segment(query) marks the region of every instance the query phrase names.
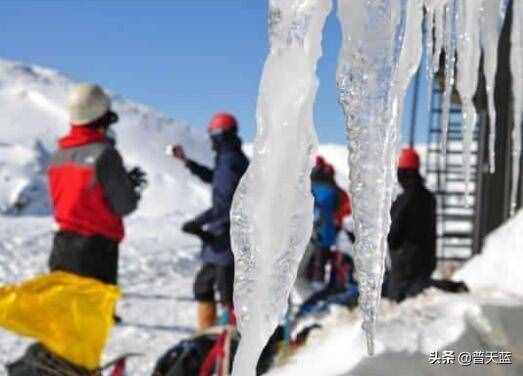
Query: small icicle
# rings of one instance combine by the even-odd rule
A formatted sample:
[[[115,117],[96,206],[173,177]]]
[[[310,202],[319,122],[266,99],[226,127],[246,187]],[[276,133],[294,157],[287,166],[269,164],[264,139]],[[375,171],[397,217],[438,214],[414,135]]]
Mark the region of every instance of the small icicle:
[[[442,51],[444,41],[444,37],[445,27],[444,18],[445,6],[441,4],[437,4],[439,5],[434,7],[434,29],[435,41],[434,52],[432,60],[433,68],[432,70],[434,74],[438,73],[440,66],[440,59]],[[429,6],[434,4],[428,2]]]
[[[432,95],[434,76],[439,70],[439,63],[443,45],[444,25],[444,6],[447,0],[425,0],[424,6],[426,11],[425,18],[425,45],[427,57],[427,75],[428,83],[427,87],[428,109],[429,113],[432,109],[432,104],[430,99]]]
[[[511,60],[510,58],[513,86],[513,96],[514,122],[512,136],[512,182],[510,211],[513,216],[516,212],[518,192],[518,184],[520,177],[521,161],[522,139],[522,131],[521,124],[523,120],[523,0],[513,0],[511,44]]]
[[[481,43],[483,51],[484,61],[483,63],[485,76],[489,118],[489,164],[491,173],[495,172],[496,120],[496,114],[494,98],[495,78],[498,62],[498,43],[505,17],[507,5],[507,0],[483,0],[481,9],[480,26]]]
[[[471,205],[472,198],[470,194],[471,166],[471,149],[474,131],[477,120],[477,115],[473,101],[473,97],[476,91],[478,83],[478,74],[481,52],[479,36],[479,22],[480,10],[477,4],[477,0],[459,0],[457,6],[457,55],[457,86],[461,99],[462,104],[463,138],[463,160],[465,180],[465,202],[467,207]]]
[[[342,28],[343,41],[338,64],[337,80],[340,93],[340,102],[346,118],[346,125],[349,136],[349,178],[355,225],[356,242],[354,247],[356,270],[360,293],[359,306],[364,316],[363,325],[369,354],[374,354],[374,330],[381,293],[387,237],[390,225],[390,210],[395,179],[398,136],[405,92],[412,77],[419,67],[422,43],[422,0],[373,0],[339,0],[338,13]]]
[[[426,8],[425,23],[425,37],[426,59],[427,78],[428,82],[427,87],[427,95],[428,111],[430,112],[432,109],[432,104],[430,99],[432,95],[433,85],[433,80],[434,76],[433,69],[435,55],[440,55],[435,53],[434,48],[434,32],[433,34],[434,26],[434,10],[431,8]]]
[[[443,97],[442,108],[441,126],[442,130],[441,139],[441,144],[442,158],[445,159],[447,151],[448,131],[450,116],[450,109],[455,76],[455,64],[456,60],[455,56],[456,50],[456,0],[449,0],[445,8],[445,38],[444,42],[445,58],[445,85]]]

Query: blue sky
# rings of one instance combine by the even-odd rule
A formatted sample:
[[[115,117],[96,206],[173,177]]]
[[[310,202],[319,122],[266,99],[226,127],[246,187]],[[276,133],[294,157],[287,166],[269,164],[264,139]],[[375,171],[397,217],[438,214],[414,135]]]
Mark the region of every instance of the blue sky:
[[[109,89],[133,100],[155,107],[174,118],[188,121],[194,127],[203,129],[212,113],[225,110],[236,114],[240,121],[244,139],[251,140],[255,131],[255,111],[258,85],[265,57],[268,51],[266,13],[267,2],[262,0],[40,0],[1,0],[0,5],[0,57],[56,68],[77,80],[98,82]],[[321,82],[315,109],[315,120],[320,142],[346,142],[342,115],[338,106],[334,75],[340,42],[340,28],[333,12],[328,19],[324,36],[324,56],[320,62],[318,72]],[[425,142],[426,103],[423,97],[420,102],[417,140]],[[411,101],[411,96],[407,97],[405,118],[410,121]],[[426,81],[422,80],[422,92],[425,93]]]

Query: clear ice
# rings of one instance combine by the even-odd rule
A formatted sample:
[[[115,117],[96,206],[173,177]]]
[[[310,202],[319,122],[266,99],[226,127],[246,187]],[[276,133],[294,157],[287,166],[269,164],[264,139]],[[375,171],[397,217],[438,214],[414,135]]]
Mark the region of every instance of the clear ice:
[[[463,107],[464,166],[468,193],[471,172],[470,168],[472,136],[477,117],[472,99],[478,84],[478,72],[481,50],[485,56],[484,68],[491,124],[496,124],[493,96],[499,38],[509,0],[338,0],[338,15],[342,28],[342,46],[339,57],[337,75],[340,103],[345,115],[349,144],[349,188],[353,205],[356,271],[360,289],[359,304],[363,314],[363,325],[369,354],[374,354],[374,331],[383,277],[387,237],[390,225],[390,209],[395,182],[396,160],[404,96],[410,81],[421,63],[423,6],[426,10],[427,54],[432,74],[439,70],[441,52],[445,51],[444,129],[448,126],[450,103],[455,79]],[[295,279],[298,267],[311,234],[313,201],[310,191],[311,156],[317,144],[313,123],[313,105],[317,89],[316,64],[321,55],[321,37],[324,24],[332,5],[330,0],[269,0],[269,27],[270,49],[261,80],[257,112],[257,130],[252,161],[236,192],[231,213],[231,236],[236,268],[234,302],[242,339],[234,362],[233,376],[254,376],[257,361],[267,341],[287,311],[289,294]],[[519,162],[521,154],[521,122],[523,118],[523,0],[514,0],[511,67],[514,80],[514,102],[513,159]],[[514,183],[520,173],[520,166],[516,161],[513,173]],[[494,148],[490,146],[490,167],[494,169]],[[495,142],[495,128],[491,127],[490,143]],[[441,146],[446,147],[446,135]],[[512,191],[514,203],[516,187]]]
[[[470,185],[471,177],[471,149],[473,141],[474,130],[477,122],[477,113],[473,102],[473,98],[476,92],[478,84],[478,73],[480,64],[481,48],[479,36],[480,34],[480,26],[479,22],[481,11],[477,4],[477,0],[459,0],[457,3],[457,49],[458,53],[457,66],[457,88],[461,99],[462,107],[463,151],[463,161],[465,180],[465,198],[467,206],[471,205]]]
[[[484,59],[483,63],[486,86],[488,105],[489,122],[490,126],[489,131],[489,164],[491,173],[495,173],[495,167],[496,121],[496,114],[494,98],[495,77],[497,69],[498,59],[498,43],[505,17],[507,6],[509,0],[482,0],[481,5],[480,30],[481,43]]]
[[[450,116],[449,117],[450,111],[453,88],[454,88],[455,74],[456,50],[456,15],[457,0],[448,0],[445,10],[445,21],[444,40],[445,62],[444,77],[445,81],[442,106],[441,127],[442,131],[441,136],[441,146],[443,158],[445,158],[447,150],[448,128]]]
[[[422,0],[338,0],[338,14],[342,27],[343,40],[338,65],[337,79],[340,96],[340,103],[345,114],[349,143],[349,188],[353,205],[356,242],[354,246],[356,270],[360,293],[359,305],[364,317],[363,325],[369,354],[374,354],[374,328],[381,294],[387,238],[390,225],[390,210],[396,173],[396,160],[401,117],[405,92],[420,63],[422,48]]]
[[[511,44],[511,60],[510,60],[513,84],[513,89],[514,127],[512,133],[512,177],[511,200],[511,214],[514,215],[516,210],[518,189],[518,183],[520,175],[521,163],[522,133],[521,125],[523,118],[523,0],[513,0]]]
[[[257,132],[254,143],[254,153],[250,165],[237,190],[231,211],[231,230],[232,246],[235,257],[235,289],[234,300],[241,340],[233,368],[233,375],[240,376],[254,375],[258,358],[269,338],[287,311],[289,294],[296,277],[298,265],[312,232],[313,202],[310,185],[311,158],[317,142],[313,124],[313,106],[318,85],[316,74],[316,65],[321,53],[322,28],[333,4],[327,0],[271,0],[269,4],[269,25],[270,51],[265,64],[260,86],[257,113]]]

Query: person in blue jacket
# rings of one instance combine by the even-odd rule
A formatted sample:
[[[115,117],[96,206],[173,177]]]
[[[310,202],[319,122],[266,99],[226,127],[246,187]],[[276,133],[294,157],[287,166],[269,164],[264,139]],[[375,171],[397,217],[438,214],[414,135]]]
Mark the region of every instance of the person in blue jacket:
[[[309,278],[312,282],[324,284],[325,280],[325,266],[329,258],[331,248],[335,243],[336,237],[335,214],[338,204],[338,193],[334,186],[330,183],[329,177],[323,165],[317,162],[311,174],[312,186],[312,192],[314,199],[314,221],[312,242],[315,248],[312,255],[308,274]]]
[[[203,264],[195,279],[194,288],[194,295],[198,304],[197,325],[200,331],[214,325],[216,318],[216,312],[215,291],[219,296],[220,302],[232,315],[233,303],[234,262],[230,241],[230,225],[229,214],[234,193],[240,181],[248,166],[248,160],[242,150],[242,144],[238,134],[238,125],[236,120],[232,115],[225,113],[218,113],[210,121],[208,129],[215,155],[215,168],[211,169],[187,158],[182,147],[178,145],[172,148],[173,156],[184,162],[187,168],[204,182],[212,185],[212,207],[202,213],[192,220],[183,224],[182,231],[198,236],[202,241],[202,251],[201,256]]]

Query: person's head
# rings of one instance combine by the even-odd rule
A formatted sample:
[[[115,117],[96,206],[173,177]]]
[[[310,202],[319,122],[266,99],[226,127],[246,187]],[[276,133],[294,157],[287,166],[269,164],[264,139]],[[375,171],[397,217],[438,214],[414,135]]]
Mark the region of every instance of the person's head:
[[[237,138],[238,127],[238,123],[235,117],[231,114],[222,112],[214,115],[211,119],[208,125],[208,131],[212,144],[214,150],[218,150],[221,145],[228,143]]]
[[[311,172],[311,178],[313,182],[328,182],[330,179],[330,174],[333,173],[333,167],[327,162],[323,156],[317,154],[315,164]]]
[[[398,166],[397,175],[398,181],[403,188],[419,182],[422,180],[419,173],[420,163],[420,158],[417,152],[412,148],[405,148],[401,150],[398,162]]]
[[[333,165],[328,163],[327,163],[324,168],[324,170],[326,177],[329,180],[327,181],[334,182],[335,180],[335,169]]]
[[[118,121],[118,115],[111,110],[111,101],[108,95],[102,90],[100,86],[93,84],[83,83],[73,87],[70,93],[68,106],[69,110],[70,124],[74,127],[87,127],[98,131],[105,134],[110,126]]]

